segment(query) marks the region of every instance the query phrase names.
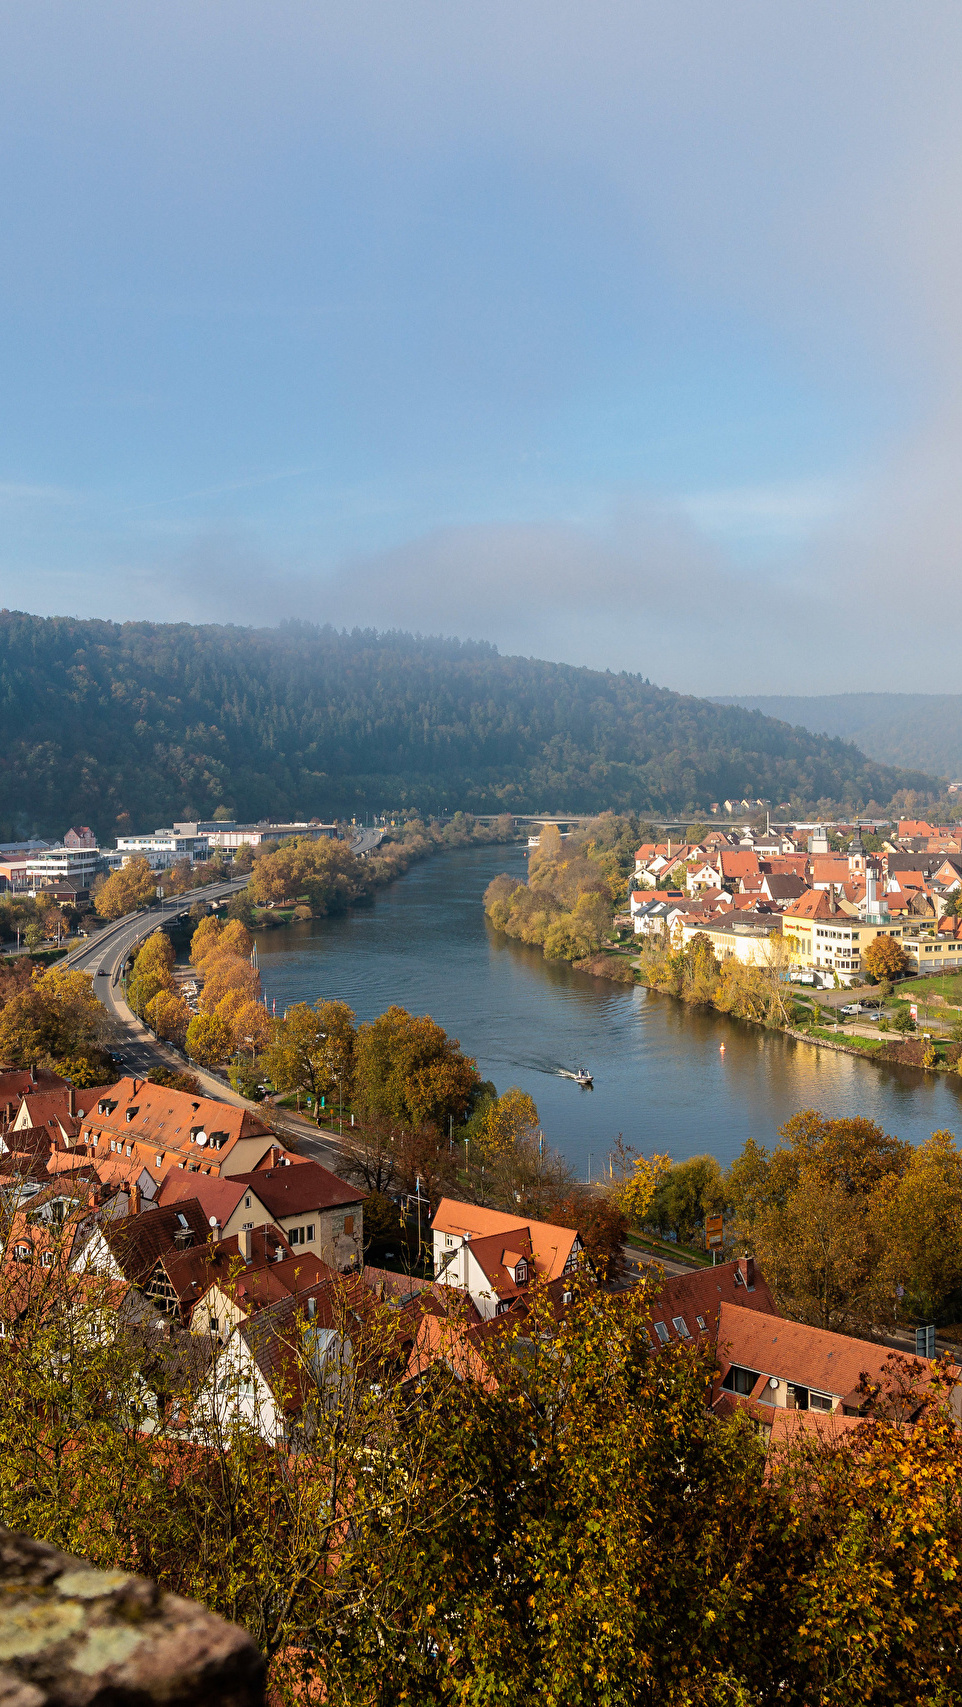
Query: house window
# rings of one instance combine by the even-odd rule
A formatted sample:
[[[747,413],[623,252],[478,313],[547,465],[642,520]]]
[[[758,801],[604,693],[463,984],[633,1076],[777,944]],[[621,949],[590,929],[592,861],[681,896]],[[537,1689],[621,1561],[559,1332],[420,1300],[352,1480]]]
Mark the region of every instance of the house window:
[[[452,1247],[454,1244],[454,1239],[452,1235],[448,1234],[449,1235],[445,1235],[445,1247]]]
[[[245,1230],[253,1230],[253,1223],[249,1222],[245,1222],[243,1225]]]
[[[315,1224],[308,1224],[306,1230],[306,1238],[308,1242],[314,1242],[315,1238]],[[345,1231],[349,1230],[347,1229],[347,1220],[345,1223]]]
[[[745,1368],[733,1365],[728,1371],[722,1383],[723,1389],[744,1396],[750,1395],[760,1377],[758,1372]]]
[[[695,1320],[700,1331],[706,1331],[706,1321],[701,1315],[697,1315]]]
[[[833,1398],[829,1395],[809,1390],[809,1409],[824,1412],[831,1412],[833,1405]]]
[[[163,1156],[159,1154],[155,1156],[155,1165],[160,1168],[163,1164]]]
[[[670,1336],[666,1326],[663,1322],[657,1321],[654,1323],[655,1331],[662,1344],[668,1344]]]
[[[250,1209],[252,1200],[249,1194],[245,1199],[245,1208]]]
[[[679,1316],[672,1319],[673,1325],[680,1338],[685,1338],[690,1337],[689,1331],[686,1323],[683,1317]]]
[[[344,1220],[344,1232],[346,1236],[354,1237],[354,1219],[353,1215],[347,1215]],[[313,1230],[312,1228],[310,1237],[313,1237]]]
[[[527,1268],[525,1262],[519,1262],[516,1266],[515,1275],[517,1283],[522,1284],[526,1282],[527,1276]]]

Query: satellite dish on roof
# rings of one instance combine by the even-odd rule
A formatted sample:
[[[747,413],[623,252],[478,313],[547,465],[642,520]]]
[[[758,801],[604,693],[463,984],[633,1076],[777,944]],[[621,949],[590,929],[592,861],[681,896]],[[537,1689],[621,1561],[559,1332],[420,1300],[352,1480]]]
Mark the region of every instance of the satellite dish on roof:
[[[208,1142],[208,1134],[202,1130],[197,1133],[195,1141],[199,1146],[205,1146]]]
[[[211,1216],[209,1219],[209,1224],[213,1229],[219,1226],[218,1220],[216,1216]]]

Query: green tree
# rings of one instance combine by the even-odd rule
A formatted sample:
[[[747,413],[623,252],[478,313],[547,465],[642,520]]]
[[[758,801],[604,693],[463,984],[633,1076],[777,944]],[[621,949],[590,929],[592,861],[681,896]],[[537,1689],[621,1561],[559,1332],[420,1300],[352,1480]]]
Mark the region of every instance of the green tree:
[[[724,1190],[720,1167],[714,1157],[702,1154],[674,1164],[659,1174],[649,1212],[649,1219],[663,1231],[673,1231],[680,1240],[689,1243],[699,1238],[706,1216],[717,1214],[724,1204]]]
[[[417,1128],[429,1123],[446,1132],[450,1121],[461,1125],[482,1083],[473,1059],[462,1054],[458,1041],[450,1039],[441,1027],[428,1016],[416,1018],[394,1005],[376,1020],[357,1029],[354,1099],[367,1116],[383,1116],[401,1126]]]
[[[349,1101],[353,1091],[355,1044],[355,1014],[346,1002],[320,999],[312,1006],[306,1003],[293,1004],[282,1019],[274,1022],[271,1037],[264,1050],[263,1063],[268,1077],[279,1091],[309,1093],[317,1104],[335,1091]]]

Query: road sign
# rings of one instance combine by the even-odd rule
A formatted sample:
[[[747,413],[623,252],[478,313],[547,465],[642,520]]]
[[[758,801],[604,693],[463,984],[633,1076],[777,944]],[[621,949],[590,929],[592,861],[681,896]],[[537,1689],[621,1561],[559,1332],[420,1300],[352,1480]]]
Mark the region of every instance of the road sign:
[[[936,1330],[933,1323],[916,1329],[916,1355],[920,1357],[934,1358],[936,1354],[935,1339]]]
[[[724,1241],[724,1222],[722,1216],[706,1217],[706,1250],[722,1245]]]
[[[917,1022],[918,1018],[918,1007],[916,1003],[911,1003],[909,1009],[912,1020]]]

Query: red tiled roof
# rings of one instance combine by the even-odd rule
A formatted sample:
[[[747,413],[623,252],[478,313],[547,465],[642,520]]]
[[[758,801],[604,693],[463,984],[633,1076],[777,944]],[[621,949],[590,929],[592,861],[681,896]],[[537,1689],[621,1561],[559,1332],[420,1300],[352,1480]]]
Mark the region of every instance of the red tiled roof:
[[[888,1347],[769,1315],[740,1305],[722,1302],[718,1334],[718,1359],[721,1381],[732,1364],[758,1371],[761,1378],[773,1377],[836,1396],[854,1405],[861,1375],[880,1382],[891,1354]]]
[[[255,1190],[270,1214],[276,1219],[364,1202],[365,1192],[349,1184],[316,1162],[305,1162],[297,1166],[281,1166],[235,1176]]]
[[[499,1251],[517,1248],[517,1241],[527,1234],[535,1270],[542,1279],[553,1280],[561,1276],[578,1240],[578,1233],[574,1230],[515,1216],[442,1197],[432,1219],[432,1230],[469,1237],[472,1251],[482,1242],[494,1236],[500,1241]],[[490,1250],[485,1245],[485,1260],[493,1261]]]
[[[716,1337],[722,1303],[735,1304],[767,1316],[778,1317],[779,1312],[767,1282],[753,1260],[745,1258],[684,1274],[665,1277],[659,1292],[651,1302],[650,1315],[651,1322],[660,1321],[669,1334],[669,1342],[683,1341],[686,1336],[673,1324],[676,1317],[683,1322],[691,1339]],[[666,1343],[658,1336],[657,1343]],[[706,1326],[700,1327],[699,1317]]]

